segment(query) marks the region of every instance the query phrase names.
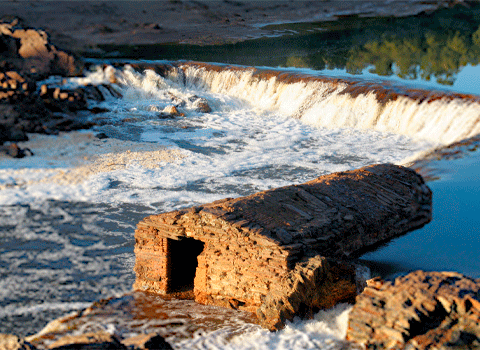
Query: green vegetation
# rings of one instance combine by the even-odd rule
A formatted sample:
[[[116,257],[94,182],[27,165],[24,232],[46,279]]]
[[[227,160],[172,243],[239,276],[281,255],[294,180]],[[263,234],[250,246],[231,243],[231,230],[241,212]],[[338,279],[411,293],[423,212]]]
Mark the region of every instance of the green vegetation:
[[[415,79],[419,77],[426,80],[434,78],[441,84],[452,84],[460,68],[468,64],[476,65],[480,63],[480,2],[466,2],[452,8],[439,10],[429,14],[424,13],[414,16],[399,18],[392,17],[364,18],[352,16],[334,22],[287,24],[265,27],[266,30],[283,30],[297,33],[274,38],[265,38],[230,44],[205,46],[172,44],[131,46],[105,45],[100,47],[111,57],[176,60],[180,59],[261,66],[304,67],[320,70],[327,68],[345,68],[349,73],[358,74],[372,65],[371,72],[385,76],[395,74],[406,79]]]

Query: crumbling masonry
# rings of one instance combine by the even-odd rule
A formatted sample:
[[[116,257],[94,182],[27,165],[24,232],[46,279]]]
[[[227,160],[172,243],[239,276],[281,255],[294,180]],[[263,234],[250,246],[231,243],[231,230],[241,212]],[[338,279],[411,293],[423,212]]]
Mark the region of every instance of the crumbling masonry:
[[[356,294],[355,265],[347,261],[372,246],[422,226],[431,220],[432,194],[419,174],[408,168],[387,164],[383,164],[324,176],[304,184],[284,187],[257,193],[247,197],[220,200],[209,204],[147,217],[139,223],[135,234],[136,276],[135,289],[165,294],[192,289],[196,302],[245,310],[256,313],[261,323],[272,330],[281,328],[286,320],[298,315],[307,315],[320,308],[332,307],[337,302],[352,299]]]

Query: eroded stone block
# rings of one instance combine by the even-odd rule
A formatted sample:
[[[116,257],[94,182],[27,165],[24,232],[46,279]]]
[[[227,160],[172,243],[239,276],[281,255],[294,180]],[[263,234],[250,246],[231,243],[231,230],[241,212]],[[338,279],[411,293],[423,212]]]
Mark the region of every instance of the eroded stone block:
[[[196,302],[234,308],[255,312],[262,323],[270,329],[280,329],[285,321],[297,314],[307,315],[316,309],[330,307],[339,301],[350,300],[356,295],[355,266],[346,261],[374,245],[422,226],[431,220],[432,193],[419,175],[409,168],[387,164],[383,164],[324,176],[301,185],[288,186],[234,199],[226,199],[201,206],[147,217],[139,223],[135,234],[136,274],[135,289],[159,293],[169,293],[193,290]]]

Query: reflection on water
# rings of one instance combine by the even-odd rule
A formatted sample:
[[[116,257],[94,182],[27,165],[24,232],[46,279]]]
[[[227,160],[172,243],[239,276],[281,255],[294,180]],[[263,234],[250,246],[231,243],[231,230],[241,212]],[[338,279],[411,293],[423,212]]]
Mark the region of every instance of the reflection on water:
[[[265,26],[266,30],[289,33],[280,38],[265,38],[232,44],[203,46],[193,45],[139,45],[134,47],[125,45],[106,45],[100,46],[113,57],[174,60],[183,59],[207,62],[217,62],[257,66],[270,66],[306,68],[327,72],[333,69],[340,69],[352,74],[360,74],[366,72],[382,77],[397,77],[407,81],[435,82],[436,86],[453,86],[463,67],[480,64],[480,3],[469,2],[457,5],[449,9],[441,9],[431,13],[400,18],[390,17],[362,18],[351,16],[334,22],[284,24]],[[460,91],[480,94],[479,88],[476,84],[470,86],[473,90]],[[476,81],[480,75],[477,69],[476,73]]]
[[[477,231],[480,226],[480,217],[477,212],[480,207],[480,151],[476,150],[462,159],[438,160],[436,166],[443,173],[448,172],[439,179],[427,183],[433,192],[433,218],[432,222],[420,229],[394,240],[376,251],[366,254],[362,258],[371,268],[374,275],[379,275],[383,277],[393,277],[397,275],[416,270],[445,271],[458,271],[475,278],[480,278],[480,238]]]

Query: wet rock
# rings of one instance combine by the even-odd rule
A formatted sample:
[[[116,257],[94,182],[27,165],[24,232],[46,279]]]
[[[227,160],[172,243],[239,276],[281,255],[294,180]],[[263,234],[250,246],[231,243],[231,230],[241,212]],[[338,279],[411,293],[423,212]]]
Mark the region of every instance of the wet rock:
[[[186,102],[179,97],[170,92],[167,92],[166,94],[171,100],[175,107],[181,107],[185,106]]]
[[[0,334],[0,350],[35,350],[36,348],[32,345],[24,340],[14,335],[8,334]]]
[[[232,326],[230,320],[235,319],[241,333],[242,325],[255,323],[255,317],[249,313],[227,309],[211,308],[195,304],[181,295],[167,296],[162,296],[137,291],[118,297],[114,297],[95,302],[85,309],[70,313],[48,323],[46,327],[36,334],[30,336],[26,339],[38,348],[43,349],[47,348],[49,344],[67,335],[76,335],[80,333],[95,332],[100,325],[111,324],[115,326],[116,331],[115,335],[127,349],[140,348],[161,349],[161,345],[170,348],[164,344],[158,334],[168,339],[172,346],[192,337],[197,332],[207,333],[216,331],[221,325]],[[237,326],[233,326],[234,332]],[[141,331],[144,334],[138,335]]]
[[[157,334],[142,334],[123,340],[122,343],[128,349],[151,350],[168,350],[173,349],[169,343],[165,341],[165,340],[162,336]]]
[[[0,146],[0,154],[4,154],[11,157],[16,158],[22,158],[26,156],[30,156],[34,154],[33,153],[30,149],[26,148],[25,149],[21,149],[17,144],[14,143],[12,144]]]
[[[97,114],[109,112],[110,111],[106,108],[96,107],[92,107],[94,108],[89,109],[89,112],[93,114]]]
[[[135,289],[163,294],[192,290],[196,301],[203,304],[223,306],[256,313],[262,324],[272,330],[279,329],[296,315],[309,315],[315,310],[332,306],[338,302],[352,299],[356,293],[356,270],[354,265],[342,261],[356,255],[377,244],[422,226],[431,220],[432,195],[422,178],[411,169],[388,164],[384,164],[324,176],[304,184],[279,188],[236,199],[229,198],[200,206],[147,217],[139,223],[135,234],[136,276]]]
[[[204,98],[197,100],[194,104],[195,110],[202,113],[210,113],[212,110],[208,103]]]
[[[28,95],[35,92],[36,86],[35,81],[27,76],[21,76],[18,72],[14,71],[8,71],[4,72],[0,72],[0,103],[15,103],[20,100],[23,96]]]
[[[98,139],[104,139],[108,138],[108,135],[102,132],[95,135]]]
[[[377,279],[370,281],[368,287],[358,296],[349,317],[349,325],[347,333],[347,339],[364,345],[368,349],[467,349],[480,348],[480,280],[467,277],[458,273],[450,272],[429,272],[417,271],[398,278],[393,282],[387,282]]]
[[[96,333],[89,333],[78,335],[72,335],[64,336],[48,346],[48,349],[53,350],[87,350],[127,349],[116,337],[108,333],[104,332],[98,332]]]
[[[194,107],[196,111],[203,113],[209,113],[212,111],[210,106],[209,106],[208,102],[205,98],[201,98],[195,95],[189,98],[189,101],[193,102],[193,107]]]
[[[173,106],[168,106],[163,109],[163,110],[159,115],[160,118],[167,118],[180,116],[184,117],[184,113],[180,113],[176,107],[172,105]]]

